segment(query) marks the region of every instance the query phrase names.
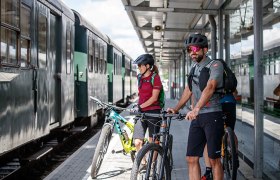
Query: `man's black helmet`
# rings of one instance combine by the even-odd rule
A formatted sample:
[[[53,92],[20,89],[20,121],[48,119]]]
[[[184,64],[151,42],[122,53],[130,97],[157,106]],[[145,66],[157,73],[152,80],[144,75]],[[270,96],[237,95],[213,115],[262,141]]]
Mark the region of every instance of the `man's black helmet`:
[[[188,47],[193,45],[195,46],[199,46],[203,48],[205,47],[208,48],[208,41],[206,36],[201,34],[191,34],[185,42],[186,48],[188,48]]]
[[[142,54],[144,55],[140,55],[136,60],[134,60],[133,64],[141,64],[146,65],[148,64],[152,66],[154,65],[154,59],[152,55],[148,54]]]

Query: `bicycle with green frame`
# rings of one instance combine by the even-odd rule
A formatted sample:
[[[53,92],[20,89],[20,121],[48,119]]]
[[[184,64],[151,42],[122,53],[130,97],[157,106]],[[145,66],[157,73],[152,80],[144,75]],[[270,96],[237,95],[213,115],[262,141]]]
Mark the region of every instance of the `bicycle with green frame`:
[[[123,148],[122,153],[125,154],[130,154],[132,161],[134,161],[135,157],[136,150],[135,146],[133,142],[132,135],[134,131],[134,123],[128,121],[117,112],[126,110],[128,109],[119,107],[103,102],[102,102],[98,99],[94,97],[90,96],[91,101],[92,100],[105,110],[105,121],[103,126],[101,132],[95,151],[92,162],[91,169],[91,177],[94,179],[97,175],[100,168],[103,160],[108,148],[114,129],[115,128],[118,135],[119,135],[121,143]],[[124,130],[124,127],[127,127],[129,132],[126,132],[126,130]],[[122,127],[120,126],[120,122],[125,126]]]

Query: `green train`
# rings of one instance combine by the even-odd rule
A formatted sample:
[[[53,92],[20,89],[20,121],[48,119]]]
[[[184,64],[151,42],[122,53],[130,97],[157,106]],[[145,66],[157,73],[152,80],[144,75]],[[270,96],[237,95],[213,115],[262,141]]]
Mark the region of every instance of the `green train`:
[[[94,126],[104,115],[102,110],[89,100],[89,96],[95,96],[103,101],[125,104],[127,97],[137,92],[137,85],[131,82],[136,78],[136,68],[132,66],[132,59],[107,36],[100,32],[77,12],[70,9],[60,0],[48,0],[44,1],[34,0],[2,0],[0,4],[1,8],[1,32],[0,87],[0,156],[34,141],[38,142],[51,133],[61,131],[70,131],[74,124],[85,119],[89,120],[87,125]]]

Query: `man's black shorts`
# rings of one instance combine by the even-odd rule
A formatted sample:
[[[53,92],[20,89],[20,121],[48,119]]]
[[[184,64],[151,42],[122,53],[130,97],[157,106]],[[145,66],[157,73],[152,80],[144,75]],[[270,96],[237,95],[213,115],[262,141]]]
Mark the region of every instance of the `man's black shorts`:
[[[187,152],[186,156],[198,156],[202,158],[205,145],[207,142],[208,154],[209,158],[213,159],[220,158],[221,154],[221,149],[222,137],[224,133],[224,121],[222,117],[222,112],[210,112],[212,113],[207,113],[201,114],[197,116],[197,119],[192,121],[191,124],[189,131],[188,141]]]

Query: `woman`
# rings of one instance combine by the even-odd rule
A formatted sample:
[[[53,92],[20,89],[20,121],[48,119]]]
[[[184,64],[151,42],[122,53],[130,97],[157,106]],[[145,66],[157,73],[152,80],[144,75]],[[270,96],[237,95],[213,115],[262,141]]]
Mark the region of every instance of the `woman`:
[[[154,64],[154,59],[152,55],[148,54],[143,54],[136,59],[132,64],[137,64],[140,72],[138,75],[138,92],[139,98],[138,105],[139,111],[149,113],[160,113],[161,109],[159,101],[159,95],[162,85],[160,78],[158,74],[158,68]],[[159,121],[161,120],[158,118],[147,117],[150,120],[139,121],[135,124],[133,137],[135,141],[134,140],[137,152],[142,148],[145,135],[147,128],[149,129],[149,141],[152,141],[152,134],[159,132],[160,126]]]

